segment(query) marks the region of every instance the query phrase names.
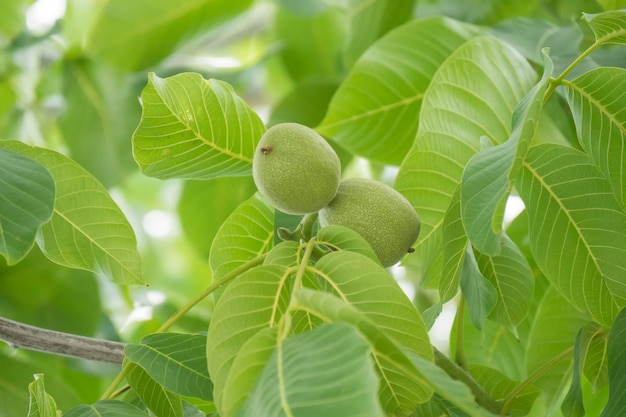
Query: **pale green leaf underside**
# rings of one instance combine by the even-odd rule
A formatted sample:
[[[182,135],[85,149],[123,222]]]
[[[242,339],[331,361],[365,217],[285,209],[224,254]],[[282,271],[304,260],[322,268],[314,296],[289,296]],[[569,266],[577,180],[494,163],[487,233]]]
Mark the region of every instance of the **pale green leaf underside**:
[[[57,410],[57,406],[55,401],[51,395],[46,392],[43,373],[34,375],[35,381],[31,382],[28,386],[30,397],[30,405],[28,415],[28,417],[60,417],[61,412]]]
[[[626,43],[626,10],[617,10],[596,14],[591,14],[583,13],[583,20],[587,22],[590,27],[595,34],[597,43]]]
[[[517,185],[528,212],[530,242],[534,257],[543,272],[565,297],[579,309],[590,314],[600,323],[610,325],[620,308],[626,304],[626,283],[623,278],[626,270],[626,216],[615,200],[609,183],[587,155],[571,148],[548,144],[531,148]]]
[[[227,286],[217,303],[209,326],[207,340],[207,358],[209,374],[215,387],[213,394],[218,409],[222,410],[222,398],[224,394],[224,388],[234,360],[243,345],[258,332],[267,328],[275,327],[286,309],[288,304],[292,283],[290,279],[290,272],[286,267],[278,265],[265,265],[245,272]]]
[[[103,400],[90,405],[81,405],[74,408],[63,414],[63,417],[118,417],[122,416],[127,417],[146,417],[146,413],[134,406],[126,402],[115,400]]]
[[[310,269],[326,282],[329,290],[345,302],[358,310],[375,324],[382,332],[408,350],[432,361],[432,350],[426,328],[417,310],[398,285],[394,278],[376,262],[370,260],[363,255],[342,251],[326,255]],[[399,374],[381,358],[377,362],[381,376],[381,399],[384,409],[389,412],[408,409],[423,400],[424,391],[416,387],[410,388],[415,382],[408,376]]]
[[[346,323],[356,326],[371,344],[375,367],[378,372],[380,386],[378,395],[384,411],[391,414],[409,414],[417,404],[427,401],[432,395],[432,390],[419,372],[415,369],[406,355],[410,350],[403,351],[401,346],[382,329],[372,319],[352,305],[339,297],[325,292],[302,289],[295,294],[296,303],[294,308],[302,310],[319,317],[325,322],[335,322]]]
[[[359,310],[389,336],[411,351],[432,360],[432,353],[426,328],[416,308],[399,286],[397,282],[388,272],[375,262],[360,254],[345,251],[329,253],[323,257],[310,270],[318,274],[321,279],[325,280],[333,293]],[[386,300],[382,304],[379,300]]]
[[[56,198],[54,206],[54,212],[50,221],[42,226],[37,236],[37,242],[46,256],[54,262],[67,267],[86,270],[101,274],[119,284],[143,284],[141,265],[134,232],[125,216],[104,187],[88,172],[72,160],[56,152],[41,148],[30,147],[19,142],[10,142],[0,142],[0,146],[20,153],[33,159],[48,169],[54,178],[56,186]]]
[[[620,416],[626,414],[626,309],[620,312],[609,334],[607,356],[608,356],[609,378],[609,399],[606,407],[600,417],[607,417]]]
[[[317,241],[321,243],[329,246],[334,250],[344,250],[359,253],[378,263],[380,262],[369,244],[356,232],[349,228],[337,225],[330,225],[319,230],[317,237]]]
[[[564,81],[566,96],[570,105],[581,144],[597,165],[610,180],[614,192],[618,201],[624,209],[626,205],[626,170],[625,166],[626,154],[626,81],[626,69],[618,68],[600,68],[588,72],[570,82]]]
[[[437,278],[441,274],[442,254],[441,230],[444,216],[459,183],[466,163],[480,148],[480,138],[485,136],[494,144],[503,143],[510,135],[511,118],[514,109],[536,80],[535,72],[518,53],[495,38],[483,36],[471,39],[456,50],[441,66],[434,76],[424,98],[420,118],[420,125],[414,145],[400,167],[395,186],[413,205],[420,216],[422,230],[415,248],[422,264],[433,269],[423,271],[427,278]]]
[[[183,417],[183,410],[182,401],[179,396],[170,392],[164,387],[158,383],[141,367],[134,367],[130,372],[128,376],[128,382],[131,387],[139,397],[144,404],[158,416],[179,417]]]
[[[135,159],[145,175],[161,178],[183,178],[208,179],[223,176],[233,176],[250,175],[252,159],[256,145],[266,128],[259,117],[235,92],[226,82],[218,80],[204,80],[200,74],[183,73],[162,79],[151,72],[148,84],[142,92],[143,115],[139,125],[133,136],[133,150]]]
[[[322,135],[331,137],[344,147],[352,152],[377,161],[399,164],[413,142],[418,124],[418,117],[424,94],[437,68],[461,43],[480,32],[474,27],[448,19],[431,18],[410,22],[392,31],[372,45],[357,62],[334,95],[325,118],[317,129]]]
[[[35,236],[39,227],[51,218],[53,211],[55,195],[55,185],[54,180],[46,168],[35,161],[21,154],[0,148],[0,254],[6,258],[8,266],[18,262],[26,256],[35,242]]]
[[[262,372],[250,397],[237,414],[238,417],[276,416],[317,416],[340,417],[348,416],[369,417],[380,417],[385,416],[377,400],[378,383],[370,354],[370,346],[355,328],[341,323],[323,325],[312,331],[291,337],[278,345]]]
[[[124,352],[128,360],[135,363],[145,370],[151,378],[170,391],[182,396],[194,397],[210,401],[212,397],[213,386],[208,373],[206,358],[206,336],[189,334],[163,333],[146,336],[142,339],[140,344],[130,344],[126,346]]]
[[[251,259],[268,251],[273,246],[274,232],[274,210],[256,195],[241,203],[224,222],[218,231],[212,243],[209,259],[209,264],[213,272],[213,279],[217,280],[227,273]]]
[[[231,417],[235,412],[245,401],[250,394],[258,377],[268,362],[277,345],[278,341],[277,327],[267,328],[258,332],[252,337],[244,343],[233,362],[223,390],[222,405],[220,412],[223,417]]]

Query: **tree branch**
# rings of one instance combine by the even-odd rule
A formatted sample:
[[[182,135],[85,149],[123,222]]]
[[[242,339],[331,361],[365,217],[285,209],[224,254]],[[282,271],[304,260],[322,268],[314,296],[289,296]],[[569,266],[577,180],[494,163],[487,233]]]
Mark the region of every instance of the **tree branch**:
[[[116,342],[86,337],[35,327],[0,317],[0,340],[7,342],[9,346],[78,358],[118,364],[123,363],[125,343]]]

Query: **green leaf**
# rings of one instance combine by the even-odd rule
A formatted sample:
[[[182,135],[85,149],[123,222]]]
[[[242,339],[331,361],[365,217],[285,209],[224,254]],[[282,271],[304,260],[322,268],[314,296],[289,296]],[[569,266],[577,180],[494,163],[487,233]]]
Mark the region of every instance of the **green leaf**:
[[[581,326],[588,321],[589,317],[577,310],[562,297],[553,287],[549,287],[539,305],[528,340],[528,348],[526,358],[527,375],[531,375],[548,364],[552,365],[548,370],[544,371],[533,384],[544,390],[546,402],[549,407],[556,401],[569,382],[570,370],[572,366],[573,355],[571,350],[577,333]]]
[[[426,93],[420,116],[420,125],[414,145],[403,161],[394,185],[414,206],[421,218],[421,233],[415,247],[415,256],[422,266],[422,273],[426,280],[437,281],[441,275],[442,261],[442,225],[453,195],[460,182],[464,166],[480,148],[480,138],[486,136],[494,144],[503,143],[510,135],[510,122],[514,109],[536,80],[535,72],[526,61],[514,50],[495,38],[482,36],[468,41],[451,54],[435,74]]]
[[[497,295],[497,300],[494,307],[488,317],[512,329],[523,320],[531,307],[534,291],[534,277],[530,265],[521,251],[507,236],[503,234],[501,254],[492,257],[475,252],[477,264],[482,274],[494,287]]]
[[[54,262],[67,267],[86,270],[101,274],[119,284],[142,284],[141,265],[134,232],[125,216],[101,183],[74,161],[56,152],[41,148],[31,147],[19,142],[11,141],[0,141],[0,147],[14,151],[33,159],[45,167],[53,176],[56,187],[56,197],[53,216],[40,230],[37,237],[37,242],[46,256]]]
[[[237,207],[221,226],[214,239],[211,248],[209,263],[213,272],[213,279],[217,280],[227,273],[251,259],[268,251],[272,247],[274,237],[273,220],[274,216],[273,209],[261,200],[258,196],[254,195]]]
[[[117,417],[121,416],[128,417],[146,417],[146,413],[131,404],[122,401],[114,400],[103,400],[90,405],[80,405],[63,414],[63,417]]]
[[[341,323],[325,324],[312,331],[291,337],[278,345],[260,376],[251,395],[237,414],[238,417],[251,417],[276,415],[299,416],[347,416],[382,417],[384,414],[377,400],[378,383],[370,354],[370,346],[354,327]]]
[[[472,26],[442,18],[432,18],[424,20],[415,20],[392,31],[369,48],[354,66],[333,97],[325,118],[317,129],[323,135],[331,138],[350,151],[376,161],[399,164],[413,142],[418,125],[418,117],[425,92],[436,70],[452,52],[468,39],[479,32]]]
[[[498,402],[501,402],[507,398],[509,394],[515,390],[521,384],[509,378],[497,370],[480,365],[472,365],[470,368],[470,373],[492,398]],[[541,390],[531,385],[529,385],[519,392],[512,402],[508,415],[515,417],[519,417],[527,415],[530,411],[535,401],[541,393]]]
[[[380,262],[371,247],[358,233],[347,227],[336,225],[330,225],[319,230],[317,237],[318,242],[332,248],[332,250],[344,250],[362,254],[380,265]]]
[[[43,374],[35,374],[34,376],[35,380],[29,384],[28,388],[30,395],[30,404],[28,417],[61,417],[61,412],[57,408],[56,404],[52,396],[45,391],[44,376]]]
[[[0,148],[0,254],[5,257],[9,265],[14,265],[25,257],[31,249],[34,243],[37,231],[41,225],[49,221],[53,213],[55,194],[55,183],[50,173],[45,167],[28,157],[15,152]]]
[[[626,116],[623,111],[622,103],[626,101],[626,69],[620,68],[600,68],[588,72],[570,82],[564,81],[566,96],[574,117],[578,136],[582,146],[593,159],[595,163],[610,181],[615,195],[622,208],[626,208],[626,172],[623,167],[626,156]]]
[[[597,14],[591,14],[583,13],[583,17],[582,20],[586,22],[595,34],[596,39],[596,43],[600,44],[607,43],[612,43],[621,44],[626,43],[626,10],[616,10]]]
[[[567,394],[561,405],[561,409],[564,415],[575,417],[581,417],[585,416],[585,408],[583,402],[583,396],[581,380],[587,355],[591,347],[592,341],[603,334],[603,328],[595,322],[589,322],[584,325],[577,334],[574,346],[573,373],[571,385]]]
[[[91,336],[97,333],[102,323],[101,295],[98,281],[94,275],[87,271],[66,268],[47,260],[38,248],[34,248],[19,264],[9,267],[0,264],[0,316],[39,327],[80,335]],[[46,371],[50,389],[50,379],[54,375],[50,372]],[[37,291],[31,290],[37,287]]]
[[[124,353],[128,360],[137,364],[145,370],[149,376],[165,388],[179,395],[198,398],[211,401],[212,397],[213,386],[208,373],[206,355],[206,336],[202,335],[167,333],[157,334],[145,336],[139,344],[128,344],[125,348]]]
[[[491,25],[502,20],[516,16],[523,16],[538,12],[537,11],[539,0],[531,0],[522,2],[515,0],[467,0],[463,1],[453,0],[429,0],[418,2],[417,14],[441,14],[468,21],[474,22],[485,25]]]
[[[425,360],[417,355],[410,354],[411,361],[428,382],[431,387],[443,398],[463,411],[470,417],[491,417],[495,416],[483,408],[476,403],[473,394],[467,386],[461,382],[453,379],[445,372],[434,364]]]
[[[286,309],[289,302],[292,284],[290,279],[291,274],[286,267],[278,265],[264,265],[241,274],[237,279],[227,286],[217,303],[209,326],[207,338],[207,354],[208,369],[215,388],[213,393],[216,404],[221,411],[223,401],[224,389],[232,364],[244,343],[258,332],[267,328],[275,327]]]
[[[294,294],[296,302],[293,308],[309,312],[319,317],[326,322],[336,322],[347,323],[357,327],[360,331],[370,342],[375,365],[379,375],[380,386],[379,393],[380,402],[386,412],[394,414],[409,414],[416,404],[424,402],[432,396],[432,390],[428,384],[413,365],[407,356],[409,350],[403,351],[396,341],[371,320],[373,316],[368,317],[354,306],[334,295],[320,291],[315,291],[308,289],[301,289]]]
[[[553,66],[549,57],[545,55],[543,78],[535,85],[516,107],[512,116],[512,132],[510,137],[500,145],[486,148],[474,155],[468,162],[462,174],[460,192],[461,214],[468,237],[474,247],[479,251],[491,256],[497,255],[501,249],[502,221],[506,204],[513,180],[517,177],[523,160],[537,129],[543,105],[544,94],[547,89]]]
[[[481,273],[474,254],[468,246],[464,260],[463,268],[460,279],[460,285],[467,305],[471,320],[475,327],[481,329],[487,317],[494,308],[497,302],[497,293],[492,283],[485,278]]]
[[[609,334],[607,355],[608,359],[609,379],[609,399],[606,407],[600,417],[610,417],[623,415],[626,411],[626,313],[626,309],[623,309],[618,315]]]
[[[551,61],[553,61],[555,74],[559,74],[568,67],[574,60],[579,59],[583,34],[577,21],[567,25],[556,25],[548,21],[535,18],[521,18],[517,17],[500,22],[488,32],[515,47],[523,56],[539,65],[544,65],[545,56],[541,51],[549,47]],[[581,74],[598,66],[591,58],[586,57],[573,68],[567,78]]]
[[[347,13],[349,29],[344,54],[344,61],[347,67],[351,67],[357,60],[376,40],[395,27],[409,20],[410,20],[416,0],[395,0],[391,2],[384,0],[373,0],[365,2],[358,0],[348,0],[347,4],[348,8]]]
[[[118,72],[93,61],[85,60],[63,61],[62,73],[63,81],[63,96],[66,104],[59,120],[59,126],[64,142],[68,147],[71,158],[91,173],[107,187],[119,184],[126,174],[137,167],[132,157],[130,138],[140,116],[140,106],[137,99],[137,89],[130,74]]]
[[[542,271],[567,299],[582,311],[588,312],[600,323],[610,326],[620,307],[626,304],[626,285],[623,279],[623,272],[626,268],[626,215],[616,202],[609,183],[587,155],[571,148],[550,144],[536,146],[530,150],[517,185],[520,195],[524,201],[529,218],[530,243],[534,258]]]
[[[593,333],[590,341],[586,347],[583,368],[584,375],[590,383],[594,393],[604,388],[608,385],[608,370],[606,353],[609,333],[609,329],[602,327],[596,323],[593,323],[592,328]]]
[[[443,244],[442,255],[444,260],[442,276],[439,281],[439,291],[441,304],[451,299],[457,294],[462,273],[464,268],[467,244],[468,240],[461,217],[460,202],[460,187],[458,187],[454,193],[449,206],[444,216],[442,227],[442,234]]]
[[[308,79],[327,79],[332,80],[340,77],[340,56],[345,36],[345,22],[338,8],[329,8],[320,13],[309,15],[301,15],[293,14],[282,8],[277,10],[274,24],[277,40],[284,45],[280,51],[280,56],[290,76],[297,81]]]
[[[106,2],[93,29],[85,50],[113,65],[126,70],[141,70],[153,65],[170,55],[186,42],[227,20],[244,10],[251,4],[251,0],[182,0],[175,4],[165,0],[139,0],[131,2],[123,0],[112,0]],[[127,47],[133,45],[132,49]]]
[[[299,15],[311,15],[319,13],[324,11],[330,6],[325,2],[321,2],[318,0],[303,0],[296,2],[289,0],[277,0],[280,6],[288,10],[292,13]]]
[[[330,253],[324,256],[312,267],[307,268],[328,284],[327,288],[333,293],[356,308],[375,323],[383,332],[409,350],[426,358],[432,359],[432,350],[426,328],[417,310],[392,276],[376,262],[360,254],[344,251]],[[382,304],[379,300],[386,300]]]
[[[485,321],[484,326],[479,331],[471,322],[469,312],[465,309],[462,332],[463,332],[463,349],[468,363],[477,365],[481,365],[495,369],[512,379],[521,380],[526,377],[525,361],[526,345],[520,342],[520,338],[516,336],[503,325],[491,320]],[[450,338],[452,353],[457,351],[458,334],[459,328],[454,324]]]
[[[599,2],[605,10],[610,10],[626,8],[626,1],[624,0],[598,0],[598,4]]]
[[[253,389],[256,381],[270,359],[278,343],[278,327],[273,327],[262,330],[258,332],[244,343],[234,360],[226,381],[223,393],[222,406],[220,410],[221,416],[226,417],[232,416],[241,406],[249,396]]]
[[[280,123],[290,122],[297,123],[313,128],[319,124],[323,119],[329,104],[338,86],[337,81],[309,78],[302,81],[295,85],[292,90],[275,105],[273,107],[267,125],[270,126]],[[343,166],[348,165],[343,162],[341,153],[339,156]]]
[[[184,233],[199,251],[204,258],[208,258],[213,240],[221,226],[231,213],[242,203],[253,195],[256,190],[252,177],[224,177],[205,181],[185,181],[177,208]]]
[[[230,85],[223,81],[211,79],[206,81],[199,73],[181,73],[165,79],[151,73],[147,84],[142,93],[143,116],[133,136],[133,150],[135,159],[144,174],[162,179],[169,178],[209,179],[224,176],[239,176],[250,175],[252,159],[256,145],[265,130],[263,123],[257,114],[238,96]]]
[[[128,383],[145,405],[159,417],[183,417],[183,411],[182,400],[178,395],[174,394],[155,381],[142,367],[133,367],[128,376]]]
[[[268,253],[264,261],[264,265],[273,264],[288,266],[292,266],[297,265],[299,257],[301,253],[301,246],[299,242],[293,241],[287,241],[281,242],[273,247]]]
[[[0,43],[3,44],[20,33],[26,23],[25,18],[25,11],[28,6],[28,2],[25,0],[5,0],[0,3]]]

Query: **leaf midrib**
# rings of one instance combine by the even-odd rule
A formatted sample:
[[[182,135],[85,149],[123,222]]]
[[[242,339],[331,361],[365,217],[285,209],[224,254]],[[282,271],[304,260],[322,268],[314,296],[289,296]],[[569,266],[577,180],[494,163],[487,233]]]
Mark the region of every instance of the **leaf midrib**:
[[[151,80],[154,89],[162,103],[166,106],[170,113],[175,119],[198,139],[213,149],[234,159],[242,161],[251,164],[253,158],[249,158],[242,154],[233,153],[230,149],[218,146],[216,142],[212,142],[194,129],[175,112],[154,82]],[[208,88],[211,94],[213,95],[220,107],[222,116],[225,116],[223,103],[215,92],[211,84],[210,80],[201,80],[200,88],[203,90],[202,96],[205,97],[205,88]],[[235,97],[229,92],[228,96],[234,103],[238,97]],[[187,88],[184,84],[180,87],[187,93]],[[164,79],[158,78],[167,84],[168,80]],[[237,121],[241,121],[240,117]]]
[[[596,270],[600,272],[599,277],[601,283],[608,294],[615,307],[619,309],[619,305],[616,300],[614,295],[609,289],[606,283],[603,272],[598,263],[598,261],[594,253],[589,245],[577,223],[575,222],[570,213],[562,203],[561,199],[558,198],[552,189],[529,163],[526,159],[523,163],[526,168],[548,193],[551,199],[557,203],[560,209],[566,216],[570,225],[573,226],[579,238],[583,243],[588,253],[591,258]]]
[[[92,239],[84,230],[73,222],[68,218],[64,214],[55,207],[54,211],[58,216],[69,224],[73,229],[77,231],[82,235],[95,246],[101,250],[107,257],[113,260],[125,271],[136,280],[130,281],[124,280],[124,282],[133,283],[140,283],[143,281],[123,263],[114,256],[105,248],[100,245],[97,240]],[[110,277],[115,281],[114,277]],[[53,234],[56,236],[56,233]]]

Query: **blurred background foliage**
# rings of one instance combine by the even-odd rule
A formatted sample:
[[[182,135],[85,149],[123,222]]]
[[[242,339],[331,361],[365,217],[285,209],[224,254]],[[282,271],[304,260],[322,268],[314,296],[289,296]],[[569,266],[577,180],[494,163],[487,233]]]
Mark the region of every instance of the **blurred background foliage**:
[[[133,343],[159,326],[171,314],[212,280],[207,260],[212,239],[225,218],[256,190],[250,177],[241,177],[215,181],[159,181],[141,175],[132,157],[131,137],[141,117],[140,94],[150,71],[162,77],[190,70],[229,82],[269,125],[286,121],[316,126],[323,118],[334,91],[359,56],[380,36],[411,18],[440,15],[492,27],[514,43],[532,35],[532,28],[551,25],[559,29],[553,46],[576,53],[593,39],[592,35],[572,40],[572,33],[580,34],[578,19],[581,14],[626,7],[625,0],[373,0],[145,0],[1,0],[0,5],[0,139],[13,139],[65,153],[95,175],[106,187],[128,217],[138,238],[147,287],[119,287],[91,273],[67,269],[51,263],[37,250],[11,269],[0,259],[0,316],[55,330]],[[17,350],[0,342],[0,417],[17,415],[11,410],[28,410],[28,384],[35,373],[46,373],[47,388],[62,409],[96,401],[117,369],[111,366]],[[211,307],[209,299],[177,323],[175,330],[206,332]],[[342,162],[345,169],[367,169],[370,175],[386,180],[392,169],[343,154]],[[606,64],[619,58],[609,52],[595,56]]]

